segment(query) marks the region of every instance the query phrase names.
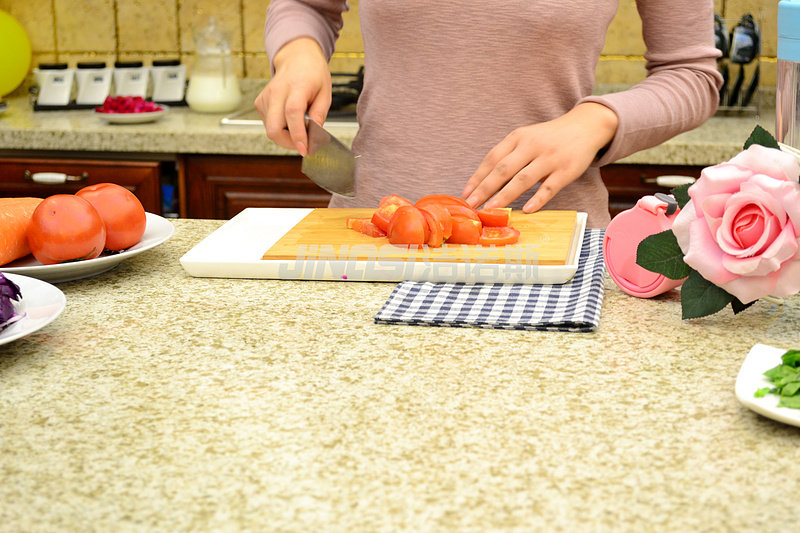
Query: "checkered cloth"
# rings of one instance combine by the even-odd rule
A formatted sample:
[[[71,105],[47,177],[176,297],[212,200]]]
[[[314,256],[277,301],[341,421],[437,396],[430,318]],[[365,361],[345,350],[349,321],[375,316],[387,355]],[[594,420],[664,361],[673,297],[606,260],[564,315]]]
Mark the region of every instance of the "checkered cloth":
[[[375,323],[433,326],[471,327],[503,329],[553,331],[589,332],[598,327],[604,292],[604,265],[602,247],[604,230],[600,229],[586,229],[577,272],[571,281],[557,285],[436,283],[407,281],[401,282],[375,317]]]

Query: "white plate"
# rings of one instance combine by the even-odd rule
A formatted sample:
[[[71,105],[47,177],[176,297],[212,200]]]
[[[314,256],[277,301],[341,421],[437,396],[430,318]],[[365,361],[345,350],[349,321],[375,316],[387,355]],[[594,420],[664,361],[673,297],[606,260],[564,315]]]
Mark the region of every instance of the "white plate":
[[[133,113],[106,113],[95,110],[94,113],[101,119],[109,123],[116,124],[137,124],[155,121],[163,116],[168,112],[168,108],[166,106],[159,104],[163,109],[158,111]]]
[[[331,258],[311,260],[303,258],[288,260],[262,260],[263,254],[312,210],[303,208],[246,208],[186,253],[180,260],[185,272],[196,277],[369,281],[397,282],[405,280],[419,281],[476,283],[483,282],[541,284],[560,284],[569,281],[576,273],[586,225],[587,213],[579,213],[567,264],[557,266],[530,264],[499,264],[461,263],[411,261],[407,262],[377,258],[372,261]]]
[[[0,332],[0,345],[10,342],[30,334],[42,328],[54,320],[65,309],[66,299],[61,290],[46,282],[29,277],[12,274],[5,274],[7,278],[19,286],[22,295],[21,302],[14,304],[18,313],[24,313],[24,317]]]
[[[764,416],[791,425],[800,426],[800,409],[796,409],[778,406],[779,396],[772,394],[767,394],[759,399],[754,396],[755,392],[761,388],[773,386],[763,373],[781,363],[781,356],[788,350],[760,344],[756,344],[750,351],[743,364],[738,374],[735,387],[735,392],[738,399],[743,405]]]
[[[128,249],[119,253],[104,255],[90,260],[46,265],[42,264],[30,255],[0,267],[0,271],[28,276],[53,283],[64,282],[93,276],[110,270],[125,260],[162,243],[171,237],[174,232],[174,225],[166,219],[151,213],[146,213],[147,221],[145,231],[139,243]]]

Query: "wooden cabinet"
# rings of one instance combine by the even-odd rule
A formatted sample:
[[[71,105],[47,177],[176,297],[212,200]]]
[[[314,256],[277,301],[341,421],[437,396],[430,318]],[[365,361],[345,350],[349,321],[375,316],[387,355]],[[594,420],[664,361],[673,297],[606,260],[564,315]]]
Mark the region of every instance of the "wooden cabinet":
[[[179,182],[184,193],[181,215],[190,218],[230,219],[247,207],[326,207],[331,195],[316,185],[300,172],[301,158],[297,156],[235,156],[213,155],[183,155],[179,161]]]
[[[212,155],[185,155],[180,158],[179,171],[181,187],[184,192],[181,215],[190,218],[229,219],[247,207],[326,207],[331,195],[317,186],[300,172],[301,158],[289,156],[234,156]],[[633,207],[641,197],[659,192],[669,193],[671,187],[657,185],[657,178],[664,176],[678,176],[699,177],[702,166],[670,165],[614,164],[602,168],[601,173],[609,193],[609,210],[612,217],[620,212]]]
[[[175,174],[175,157],[148,160],[146,155],[104,154],[87,154],[81,153],[38,156],[34,151],[18,154],[0,154],[0,196],[29,196],[44,197],[60,193],[74,193],[82,187],[93,183],[112,182],[125,186],[136,194],[148,212],[162,214],[162,185],[178,186],[180,217],[228,220],[247,207],[326,207],[332,195],[317,186],[301,172],[301,158],[296,156],[200,155],[189,154],[177,156],[177,178]],[[601,173],[609,193],[609,210],[612,217],[634,205],[641,197],[659,192],[669,193],[670,187],[657,185],[656,180],[659,176],[682,176],[699,177],[703,166],[668,165],[613,164],[602,168]],[[43,184],[32,181],[29,176],[39,172],[65,173],[80,179],[62,184]]]
[[[111,182],[124,186],[130,190],[138,197],[146,211],[157,214],[162,214],[161,191],[161,163],[154,161],[133,161],[62,158],[0,157],[0,197],[14,197],[29,196],[42,198],[56,194],[73,194],[81,188],[96,183]],[[61,184],[38,183],[31,179],[32,174],[42,172],[66,173],[72,181]]]
[[[633,207],[640,198],[658,192],[669,193],[671,187],[659,186],[656,182],[657,178],[663,176],[687,176],[697,179],[704,166],[668,165],[614,164],[602,168],[601,172],[603,180],[609,192],[609,210],[612,218],[620,212]]]

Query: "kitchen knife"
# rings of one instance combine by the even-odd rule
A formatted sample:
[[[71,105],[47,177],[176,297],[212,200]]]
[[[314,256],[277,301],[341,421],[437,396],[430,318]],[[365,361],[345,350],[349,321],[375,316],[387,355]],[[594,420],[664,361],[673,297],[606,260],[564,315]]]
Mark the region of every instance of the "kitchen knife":
[[[725,23],[719,14],[714,14],[714,21],[715,47],[721,52],[721,56],[716,60],[723,78],[723,83],[719,91],[719,104],[724,106],[729,78],[729,69],[727,64],[730,44],[728,31]]]
[[[355,194],[355,179],[356,157],[346,146],[306,115],[306,125],[308,133],[308,155],[303,158],[301,171],[319,186],[329,192],[352,198]]]
[[[749,104],[757,88],[759,83],[760,73],[760,65],[756,65],[756,69],[754,73],[750,83],[746,91],[742,101],[742,107],[747,107]]]
[[[739,101],[739,96],[744,80],[744,65],[749,64],[757,58],[760,52],[760,32],[751,14],[749,13],[743,16],[733,31],[731,39],[731,51],[730,49],[731,61],[735,64],[739,64],[739,71],[733,87],[728,98],[728,106],[736,106]]]

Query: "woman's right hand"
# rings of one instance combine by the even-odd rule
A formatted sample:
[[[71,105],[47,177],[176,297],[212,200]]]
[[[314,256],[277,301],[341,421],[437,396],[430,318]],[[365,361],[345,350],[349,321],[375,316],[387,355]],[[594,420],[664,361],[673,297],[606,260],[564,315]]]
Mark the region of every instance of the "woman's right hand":
[[[331,76],[327,61],[319,44],[311,38],[302,37],[289,42],[280,49],[273,59],[275,70],[273,77],[257,97],[254,103],[265,125],[267,136],[280,146],[291,149],[295,149],[303,156],[307,155],[307,132],[305,124],[305,114],[320,125],[324,124],[331,102]]]

